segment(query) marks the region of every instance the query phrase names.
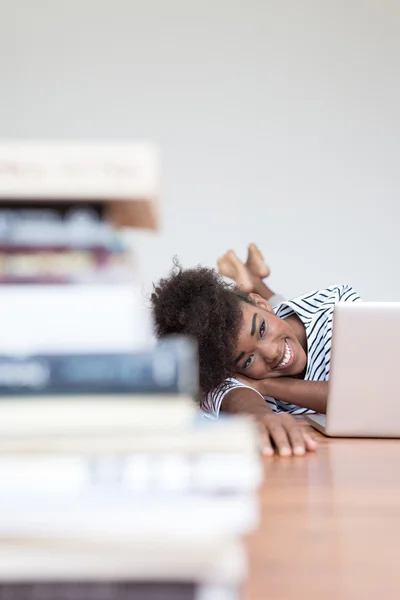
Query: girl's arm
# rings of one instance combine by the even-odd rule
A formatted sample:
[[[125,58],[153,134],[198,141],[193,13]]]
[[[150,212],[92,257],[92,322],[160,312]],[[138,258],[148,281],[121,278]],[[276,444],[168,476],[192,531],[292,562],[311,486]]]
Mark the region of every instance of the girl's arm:
[[[310,381],[287,377],[270,378],[259,380],[255,380],[241,376],[237,376],[237,379],[259,391],[264,396],[270,396],[278,400],[293,404],[321,413],[325,414],[326,412],[328,393],[328,382]]]

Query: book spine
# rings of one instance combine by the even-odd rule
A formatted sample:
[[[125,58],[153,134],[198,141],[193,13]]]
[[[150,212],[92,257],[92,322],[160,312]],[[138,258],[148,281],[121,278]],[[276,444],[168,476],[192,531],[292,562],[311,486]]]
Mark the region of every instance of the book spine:
[[[89,582],[85,581],[67,581],[61,582],[52,582],[40,581],[21,583],[0,583],[0,600],[42,600],[46,599],[69,600],[105,600],[109,599],[118,600],[195,600],[197,587],[195,583],[176,581],[161,582],[117,581],[119,580]]]
[[[155,348],[138,353],[126,354],[81,354],[14,356],[0,356],[0,396],[21,395],[74,394],[152,394],[156,393],[175,394],[186,394],[194,396],[198,393],[198,362],[196,344],[191,340],[182,336],[174,336],[159,343]]]

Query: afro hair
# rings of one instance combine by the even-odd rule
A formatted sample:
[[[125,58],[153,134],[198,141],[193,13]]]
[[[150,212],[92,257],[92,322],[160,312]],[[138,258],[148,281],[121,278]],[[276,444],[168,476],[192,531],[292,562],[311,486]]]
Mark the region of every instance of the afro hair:
[[[160,338],[169,334],[186,334],[197,340],[199,352],[200,384],[203,392],[207,393],[223,382],[228,377],[234,375],[234,358],[235,348],[242,322],[241,301],[252,303],[249,297],[224,281],[213,269],[201,267],[190,269],[183,269],[175,259],[175,266],[169,277],[160,280],[151,297],[155,326],[155,334]]]

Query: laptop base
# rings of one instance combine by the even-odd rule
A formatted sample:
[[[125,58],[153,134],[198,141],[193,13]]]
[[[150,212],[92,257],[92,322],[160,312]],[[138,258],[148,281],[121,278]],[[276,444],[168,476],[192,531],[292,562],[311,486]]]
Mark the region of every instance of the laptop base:
[[[329,436],[329,435],[326,431],[326,415],[322,414],[317,414],[313,415],[310,415],[306,416],[306,418],[310,425],[326,436],[330,437]]]

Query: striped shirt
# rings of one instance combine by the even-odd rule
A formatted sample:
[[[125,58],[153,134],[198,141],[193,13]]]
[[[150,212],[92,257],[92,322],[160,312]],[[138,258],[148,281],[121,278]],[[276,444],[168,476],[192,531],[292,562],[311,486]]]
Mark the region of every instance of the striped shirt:
[[[353,288],[347,285],[337,285],[301,296],[289,301],[283,301],[274,308],[275,314],[284,320],[295,313],[305,326],[308,347],[306,372],[303,379],[311,381],[329,381],[333,314],[335,304],[339,302],[359,302],[360,298]],[[241,387],[250,388],[234,378],[230,378],[205,397],[202,407],[206,416],[212,419],[218,418],[222,401],[225,395],[234,388]],[[298,415],[315,412],[305,408],[269,397],[264,397],[265,401],[269,404],[275,413],[285,412]]]

